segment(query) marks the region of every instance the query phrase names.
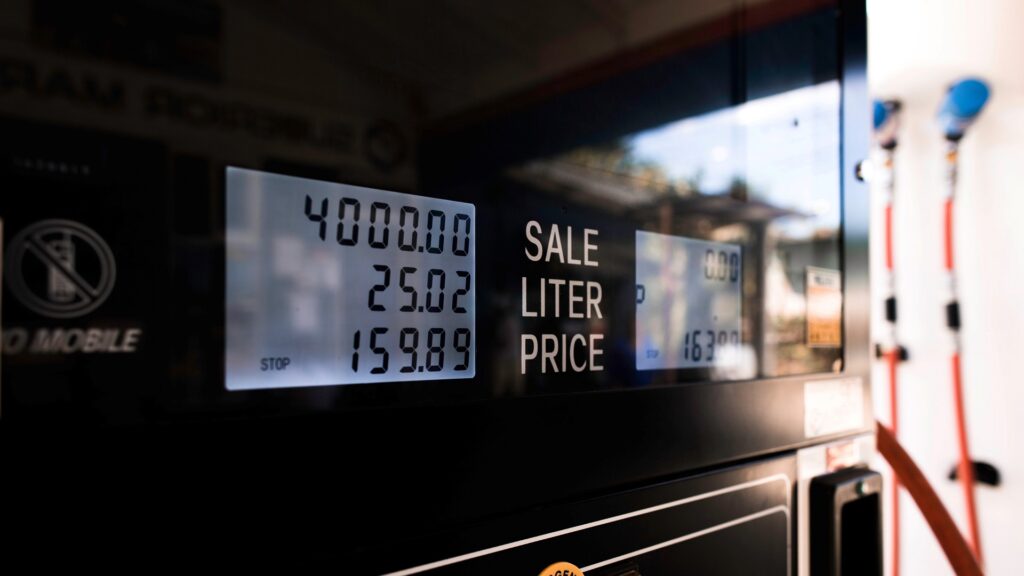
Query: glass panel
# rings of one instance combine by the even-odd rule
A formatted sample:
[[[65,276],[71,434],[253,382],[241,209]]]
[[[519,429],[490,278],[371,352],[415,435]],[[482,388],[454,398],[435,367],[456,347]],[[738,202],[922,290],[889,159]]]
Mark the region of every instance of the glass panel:
[[[840,224],[838,31],[834,4],[799,0],[717,0],[413,2],[187,0],[179,2],[17,0],[0,5],[0,200],[6,244],[2,375],[4,418],[122,422],[224,415],[281,414],[746,379],[840,370],[843,358]],[[472,217],[471,267],[433,266],[445,273],[447,304],[458,271],[470,271],[474,306],[465,325],[446,312],[440,324],[361,323],[374,318],[367,299],[388,267],[392,290],[401,283],[401,267],[430,267],[390,250],[379,262],[363,251],[343,257],[281,240],[291,224],[320,228],[286,199],[305,186],[330,196],[324,239],[337,239],[337,191],[359,186],[364,219],[379,201],[390,206],[392,244],[401,230],[399,198],[422,210]],[[303,331],[312,325],[360,334],[359,354],[373,348],[373,328],[388,328],[390,371],[411,359],[399,340],[405,327],[420,331],[413,378],[368,382],[344,374],[292,377],[302,353],[351,368],[357,344],[348,336],[308,344]],[[261,193],[261,202],[235,202],[228,167],[302,179]],[[465,375],[444,369],[420,380],[430,328],[444,329],[446,362],[466,345],[472,349]],[[229,383],[237,362],[262,373],[262,361],[288,388],[253,391]],[[287,286],[253,312],[241,287],[259,285],[276,263]],[[250,330],[298,349],[287,353],[254,348],[232,357],[230,340]],[[240,265],[241,230],[249,232],[259,255]],[[646,315],[638,298],[648,295],[668,312]],[[348,278],[362,282],[358,289],[331,293],[325,288]],[[317,262],[312,276],[289,268],[311,259]],[[278,334],[259,326],[288,326]]]
[[[659,344],[636,349],[636,365],[644,369],[707,368],[692,374],[637,374],[636,380],[743,379],[839,370],[842,356],[841,341],[811,337],[815,325],[833,320],[838,331],[842,309],[825,306],[822,318],[809,318],[808,274],[817,271],[811,278],[839,278],[841,205],[839,163],[839,83],[834,80],[752,100],[736,106],[672,122],[599,145],[579,148],[550,159],[532,161],[507,172],[510,178],[541,194],[556,196],[573,205],[602,208],[646,231],[637,234],[637,318],[663,322],[672,335],[656,337],[639,321],[636,343],[653,338]],[[727,273],[731,258],[742,268],[735,281],[742,283],[742,314],[731,327],[733,312],[718,309],[707,297],[703,274]],[[740,334],[740,346],[729,345],[715,361],[708,361],[719,341],[727,345],[734,331]],[[826,301],[832,293],[841,299],[838,279],[831,290],[811,291],[811,297]],[[716,260],[706,266],[684,263],[713,253]],[[687,318],[702,309],[710,313],[692,323]],[[645,307],[653,304],[664,307],[656,315]],[[644,302],[641,292],[653,296],[653,302]],[[664,238],[665,246],[657,245],[653,238]],[[709,242],[697,248],[698,237]]]

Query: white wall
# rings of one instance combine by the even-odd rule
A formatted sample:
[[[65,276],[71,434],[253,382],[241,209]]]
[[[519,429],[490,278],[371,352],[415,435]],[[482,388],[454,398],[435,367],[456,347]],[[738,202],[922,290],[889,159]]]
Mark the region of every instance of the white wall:
[[[970,440],[975,458],[991,462],[1002,471],[1004,485],[996,489],[979,485],[977,502],[988,575],[1024,574],[1024,530],[1016,521],[1024,518],[1024,195],[1024,3],[1020,0],[873,0],[869,2],[869,75],[873,95],[900,98],[904,104],[903,125],[897,161],[896,258],[901,337],[912,358],[901,367],[901,439],[963,527],[963,502],[959,487],[945,478],[957,455],[949,363],[950,339],[944,324],[946,285],[942,262],[943,142],[932,119],[946,84],[964,74],[980,75],[991,82],[994,97],[961,146],[961,182],[955,215],[963,326],[964,372]],[[936,575],[953,573],[909,496],[903,495],[903,576]],[[873,286],[878,304],[885,291],[878,195],[873,223]],[[882,365],[874,373],[876,412],[883,421],[888,414],[888,380]],[[886,329],[879,306],[875,309],[874,331],[880,338]]]

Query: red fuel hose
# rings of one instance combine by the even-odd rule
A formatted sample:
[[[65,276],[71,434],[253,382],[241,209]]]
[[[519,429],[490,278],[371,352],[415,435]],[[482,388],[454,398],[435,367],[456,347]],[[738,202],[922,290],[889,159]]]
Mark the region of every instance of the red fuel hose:
[[[876,423],[877,447],[918,507],[935,536],[955,573],[959,576],[982,576],[983,572],[971,549],[961,534],[954,521],[921,471],[888,429],[882,423]]]
[[[900,484],[898,476],[893,476],[891,488],[892,514],[892,576],[899,576],[901,558],[900,549]],[[895,438],[898,431],[897,374],[897,365],[899,361],[899,350],[891,350],[886,355],[890,386],[890,429]]]
[[[893,234],[894,172],[892,152],[887,151],[885,169],[889,172],[887,204],[885,208],[885,254],[886,266],[890,279],[890,296],[895,304],[895,278],[893,248]],[[899,423],[898,382],[898,364],[900,360],[899,344],[896,338],[896,319],[895,314],[890,318],[892,337],[891,349],[885,354],[888,369],[890,401],[890,427],[894,437],[898,437]],[[900,486],[898,478],[894,477],[891,484],[892,520],[892,576],[899,576],[901,563],[900,528]]]
[[[975,502],[973,464],[969,453],[962,386],[960,359],[959,354],[953,354],[951,363],[953,378],[958,435],[959,453],[959,467],[958,473],[963,488],[968,518],[969,530],[971,544],[978,561],[982,562],[980,534],[978,529]]]
[[[886,363],[889,382],[889,428],[895,438],[898,434],[899,424],[898,378],[898,365],[902,358],[902,348],[899,342],[897,326],[897,310],[895,288],[895,274],[893,221],[895,197],[895,180],[894,157],[896,143],[894,139],[880,146],[881,161],[880,184],[885,196],[884,223],[884,256],[888,287],[885,305],[886,320],[889,324],[889,340],[886,345],[888,349],[879,348],[879,353]],[[891,576],[899,576],[901,563],[900,526],[900,482],[894,475],[891,486],[892,517],[891,544]]]
[[[960,320],[954,257],[954,239],[953,210],[958,172],[958,142],[951,139],[946,157],[947,165],[947,196],[944,207],[944,239],[945,265],[949,278],[951,301],[947,308],[947,324],[952,333],[954,346],[951,358],[951,365],[959,454],[958,477],[962,486],[967,518],[969,539],[972,549],[979,564],[983,564],[982,548],[977,519],[974,484],[973,464],[970,454],[967,432],[961,363],[959,330]]]

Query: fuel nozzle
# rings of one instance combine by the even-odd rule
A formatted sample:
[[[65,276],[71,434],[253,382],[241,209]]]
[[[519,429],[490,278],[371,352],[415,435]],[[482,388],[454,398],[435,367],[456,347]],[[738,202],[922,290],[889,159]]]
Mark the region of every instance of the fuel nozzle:
[[[940,126],[948,140],[957,141],[962,138],[967,129],[979,115],[990,96],[990,89],[986,82],[977,78],[968,77],[960,80],[950,86],[940,107],[937,116]]]
[[[879,100],[875,99],[873,103],[873,134],[875,142],[882,148],[888,150],[895,149],[897,142],[898,123],[899,112],[901,108],[901,103],[897,100]]]

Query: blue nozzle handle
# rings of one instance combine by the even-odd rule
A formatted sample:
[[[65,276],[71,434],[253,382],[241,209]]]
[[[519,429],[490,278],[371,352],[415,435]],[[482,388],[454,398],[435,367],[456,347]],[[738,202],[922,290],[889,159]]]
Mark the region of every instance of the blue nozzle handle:
[[[979,115],[990,96],[990,90],[988,84],[979,78],[964,78],[953,84],[948,90],[938,112],[938,120],[941,128],[948,139],[957,140],[961,138],[969,127]]]
[[[883,101],[877,99],[873,101],[873,126],[876,131],[883,127],[889,119],[890,113],[888,108]]]
[[[873,117],[874,139],[883,149],[895,149],[897,142],[898,118],[901,105],[900,100],[879,100],[877,99],[873,101]]]

